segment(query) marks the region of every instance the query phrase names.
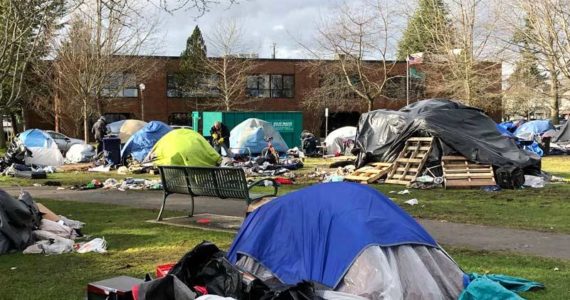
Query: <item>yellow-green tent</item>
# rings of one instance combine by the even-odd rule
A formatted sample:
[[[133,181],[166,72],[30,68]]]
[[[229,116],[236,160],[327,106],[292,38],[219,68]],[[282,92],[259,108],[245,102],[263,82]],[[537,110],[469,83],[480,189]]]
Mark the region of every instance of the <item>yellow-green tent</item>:
[[[162,137],[155,145],[148,157],[153,161],[154,165],[166,165],[189,166],[215,166],[221,160],[221,156],[215,151],[205,138],[195,131],[188,129],[177,129],[171,131]]]

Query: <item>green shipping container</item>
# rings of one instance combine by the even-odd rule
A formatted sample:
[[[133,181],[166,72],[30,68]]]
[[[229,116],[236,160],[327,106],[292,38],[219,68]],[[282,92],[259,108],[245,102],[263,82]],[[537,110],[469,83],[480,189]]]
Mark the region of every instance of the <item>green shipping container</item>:
[[[216,121],[220,121],[224,124],[231,130],[237,125],[249,118],[257,118],[271,123],[279,132],[287,144],[290,148],[297,147],[301,147],[300,135],[303,129],[303,116],[301,112],[192,112],[193,124],[194,129],[201,133],[206,137],[210,136],[210,129]],[[199,127],[194,124],[199,123]]]

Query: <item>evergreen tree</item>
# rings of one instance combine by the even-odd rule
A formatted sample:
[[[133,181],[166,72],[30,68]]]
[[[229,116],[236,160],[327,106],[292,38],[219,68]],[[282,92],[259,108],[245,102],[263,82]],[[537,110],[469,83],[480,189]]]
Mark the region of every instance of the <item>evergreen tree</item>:
[[[448,12],[445,3],[441,0],[419,0],[418,7],[411,18],[408,21],[407,27],[398,45],[398,59],[403,60],[410,54],[421,52],[432,53],[438,53],[438,44],[443,44],[443,39],[450,38],[449,30],[452,30],[451,22],[447,16]]]
[[[518,45],[519,49],[520,58],[515,64],[513,73],[509,77],[507,81],[509,87],[506,93],[506,98],[505,109],[508,114],[517,114],[529,117],[531,113],[541,110],[544,111],[549,107],[544,95],[546,88],[546,81],[547,77],[540,71],[539,66],[538,59],[528,37],[530,30],[528,22],[526,22],[525,32],[518,32],[514,34],[513,42]]]
[[[187,40],[186,44],[186,48],[181,54],[181,60],[180,69],[177,77],[177,81],[180,89],[187,94],[191,94],[196,93],[204,79],[206,72],[206,66],[205,62],[207,58],[207,49],[201,32],[198,26],[196,26],[191,35]]]

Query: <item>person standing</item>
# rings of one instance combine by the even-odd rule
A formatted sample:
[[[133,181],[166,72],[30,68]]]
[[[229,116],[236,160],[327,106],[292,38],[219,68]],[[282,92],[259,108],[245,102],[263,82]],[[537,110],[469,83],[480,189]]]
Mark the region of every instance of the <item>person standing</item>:
[[[214,125],[211,127],[210,132],[212,139],[212,144],[214,148],[221,156],[222,153],[221,151],[223,148],[227,156],[231,157],[231,153],[229,149],[229,145],[230,133],[229,129],[220,121],[216,121]]]
[[[97,154],[101,153],[103,149],[103,139],[107,133],[107,125],[106,120],[104,116],[101,116],[95,123],[92,128],[92,133],[94,137],[97,142]]]

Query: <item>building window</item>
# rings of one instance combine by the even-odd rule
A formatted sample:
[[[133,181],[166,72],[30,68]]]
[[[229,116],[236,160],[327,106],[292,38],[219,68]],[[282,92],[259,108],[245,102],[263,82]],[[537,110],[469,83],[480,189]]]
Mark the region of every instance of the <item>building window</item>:
[[[123,120],[130,119],[132,118],[132,113],[106,113],[102,116],[104,116],[107,124]]]
[[[193,97],[197,98],[204,97],[217,97],[220,93],[218,87],[217,89],[219,79],[218,75],[212,74],[204,76],[196,88],[192,89],[185,90],[182,83],[179,80],[176,75],[170,73],[167,77],[167,97],[172,98],[188,98]]]
[[[294,75],[283,75],[273,74],[271,75],[256,75],[248,76],[247,81],[246,94],[248,97],[263,98],[294,98]]]
[[[104,85],[101,93],[103,97],[120,98],[134,98],[138,97],[138,89],[136,81],[136,75],[132,73],[114,73],[109,76],[108,82]]]

